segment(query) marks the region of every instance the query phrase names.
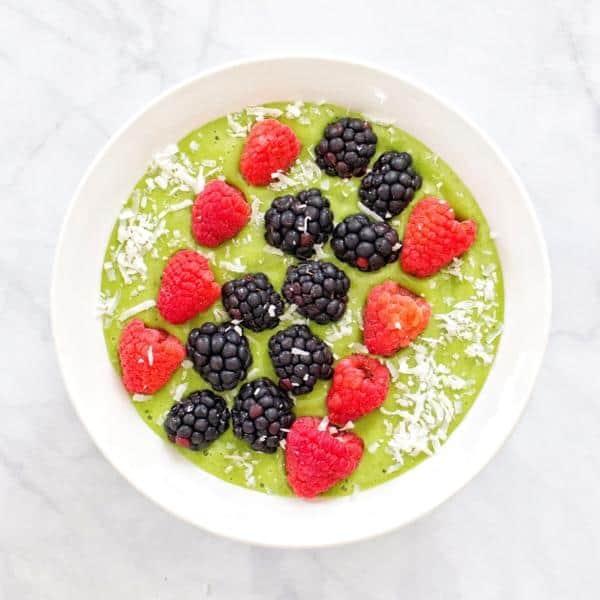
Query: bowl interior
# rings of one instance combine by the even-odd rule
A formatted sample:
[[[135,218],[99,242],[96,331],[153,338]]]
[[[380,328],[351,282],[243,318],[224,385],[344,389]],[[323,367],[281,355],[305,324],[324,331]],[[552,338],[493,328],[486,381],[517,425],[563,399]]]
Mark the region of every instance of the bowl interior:
[[[66,218],[56,256],[52,295],[52,319],[57,351],[66,386],[79,416],[104,455],[137,489],[177,516],[213,532],[233,538],[266,545],[295,546],[331,545],[369,537],[405,524],[434,508],[468,482],[494,455],[513,428],[529,396],[545,348],[550,314],[550,282],[545,246],[527,194],[511,168],[488,139],[477,128],[434,95],[398,77],[367,66],[342,61],[310,58],[286,58],[240,63],[203,74],[166,93],[132,119],[110,140],[84,176]],[[385,484],[350,497],[311,502],[256,493],[226,483],[194,467],[176,452],[169,452],[132,409],[120,382],[108,361],[100,323],[95,314],[104,248],[119,209],[153,153],[209,120],[251,104],[294,99],[330,101],[394,123],[416,136],[444,158],[472,190],[496,235],[504,274],[506,301],[505,327],[495,363],[481,394],[462,423],[436,455],[404,475]]]

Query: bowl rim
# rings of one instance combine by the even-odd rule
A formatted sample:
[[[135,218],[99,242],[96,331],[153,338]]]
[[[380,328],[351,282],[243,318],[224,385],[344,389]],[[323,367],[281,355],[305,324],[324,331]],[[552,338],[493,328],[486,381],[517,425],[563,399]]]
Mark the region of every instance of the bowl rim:
[[[176,517],[216,535],[257,546],[299,548],[331,547],[375,538],[398,529],[425,516],[456,494],[479,474],[496,455],[512,434],[523,413],[536,381],[548,344],[551,323],[552,297],[551,268],[545,239],[531,199],[520,177],[505,155],[491,137],[460,109],[429,87],[392,69],[381,67],[371,62],[328,54],[292,53],[275,56],[267,53],[243,59],[228,61],[200,71],[171,86],[144,104],[115,131],[103,145],[84,172],[75,189],[63,218],[54,253],[50,287],[50,319],[54,348],[62,379],[70,401],[79,419],[103,456],[138,492]],[[457,117],[489,147],[519,192],[531,220],[532,231],[541,259],[541,278],[544,288],[544,297],[537,316],[542,325],[538,351],[528,364],[531,375],[526,389],[521,390],[522,400],[515,411],[510,425],[499,435],[493,449],[470,470],[469,475],[455,485],[441,498],[410,518],[366,534],[348,535],[345,539],[314,543],[276,543],[266,542],[215,527],[206,522],[201,525],[155,497],[131,478],[119,464],[108,455],[81,412],[74,393],[68,370],[63,357],[57,333],[60,327],[57,300],[59,284],[59,273],[64,252],[65,240],[72,216],[82,191],[97,166],[110,152],[117,140],[139,119],[154,107],[189,85],[218,73],[242,67],[272,62],[285,62],[292,60],[340,63],[350,67],[360,67],[400,81],[405,85],[437,102]]]

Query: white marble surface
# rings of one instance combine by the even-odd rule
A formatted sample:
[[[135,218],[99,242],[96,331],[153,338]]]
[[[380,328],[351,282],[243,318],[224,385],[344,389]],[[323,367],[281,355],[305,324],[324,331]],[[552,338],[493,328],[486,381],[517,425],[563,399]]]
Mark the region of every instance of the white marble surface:
[[[600,557],[600,403],[596,380],[600,354],[600,7],[594,0],[473,2],[215,2],[162,0],[158,2],[0,0],[0,185],[3,225],[0,240],[0,372],[2,376],[0,442],[0,598],[10,600],[46,599],[195,598],[361,598],[496,599],[599,598],[597,574]],[[254,548],[212,537],[172,518],[139,495],[101,457],[73,413],[57,370],[48,322],[48,290],[52,256],[62,216],[82,172],[112,132],[144,103],[180,79],[222,62],[259,53],[320,52],[359,57],[405,73],[433,87],[473,117],[498,142],[520,172],[533,197],[549,243],[554,281],[554,311],[551,342],[535,391],[524,418],[498,457],[473,483],[430,516],[398,532],[368,543],[321,551],[279,551]]]

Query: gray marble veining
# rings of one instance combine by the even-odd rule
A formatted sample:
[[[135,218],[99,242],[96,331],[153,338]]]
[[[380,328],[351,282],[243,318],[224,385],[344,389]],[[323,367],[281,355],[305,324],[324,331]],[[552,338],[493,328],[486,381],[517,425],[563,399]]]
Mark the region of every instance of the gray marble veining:
[[[600,348],[600,3],[591,0],[475,2],[331,2],[137,1],[0,0],[0,186],[3,226],[0,241],[0,372],[2,376],[0,442],[0,598],[9,600],[139,598],[295,599],[300,598],[360,598],[497,599],[598,598],[597,569],[600,559],[600,403],[596,380]],[[252,548],[212,537],[172,518],[138,494],[100,456],[74,414],[57,371],[48,322],[48,289],[52,256],[62,216],[82,172],[111,133],[146,101],[181,79],[218,63],[259,54],[285,52],[327,53],[373,61],[428,84],[473,117],[496,140],[520,172],[534,200],[547,237],[553,269],[554,309],[551,341],[535,391],[524,418],[500,454],[473,483],[431,515],[398,532],[367,543],[321,551],[281,551]]]

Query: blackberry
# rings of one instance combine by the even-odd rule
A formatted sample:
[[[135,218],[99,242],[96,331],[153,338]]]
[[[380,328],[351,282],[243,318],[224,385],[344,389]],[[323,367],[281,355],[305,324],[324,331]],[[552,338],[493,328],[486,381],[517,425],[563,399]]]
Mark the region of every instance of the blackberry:
[[[174,404],[169,411],[164,422],[164,428],[170,441],[180,446],[194,450],[198,450],[207,446],[221,435],[228,429],[230,413],[223,398],[208,390],[193,392],[184,399]]]
[[[359,194],[362,204],[373,211],[384,219],[389,219],[403,211],[412,199],[422,183],[422,179],[412,166],[412,157],[409,153],[403,152],[390,151],[381,155],[375,163],[371,172],[364,177],[359,190]]]
[[[308,189],[300,192],[297,196],[287,195],[275,198],[265,215],[265,239],[271,245],[300,258],[308,258],[314,254],[314,245],[325,243],[333,229],[333,217],[328,199],[322,196],[319,189]]]
[[[238,321],[245,327],[257,332],[276,327],[279,323],[279,317],[283,312],[283,300],[270,283],[266,275],[262,273],[248,274],[223,284],[221,291],[223,305],[232,320]]]
[[[332,263],[319,261],[307,261],[295,266],[290,266],[287,270],[286,278],[281,291],[288,302],[296,305],[299,313],[319,324],[324,324],[339,320],[345,312],[348,301],[348,293],[350,282],[346,274]]]
[[[396,231],[384,222],[373,222],[366,216],[362,214],[356,214],[347,217],[336,226],[332,238],[331,245],[337,258],[363,271],[375,271],[397,260],[402,245]]]
[[[377,137],[369,123],[363,120],[352,118],[342,118],[326,126],[324,136],[315,148],[317,165],[328,174],[346,178],[353,176],[362,176],[366,171],[370,158],[374,155],[377,141]]]
[[[296,395],[308,393],[312,390],[318,379],[330,379],[333,373],[332,369],[333,357],[331,350],[320,338],[314,335],[306,325],[294,325],[277,333],[269,341],[269,353],[279,380],[279,385],[285,390],[290,391]]]
[[[217,391],[229,390],[235,388],[241,380],[246,378],[248,369],[252,363],[252,358],[247,340],[242,331],[241,327],[228,323],[221,324],[205,323],[199,328],[192,329],[188,337],[187,346],[187,356],[193,362],[195,370]]]
[[[249,382],[243,385],[235,399],[233,408],[231,412],[232,416],[233,432],[236,437],[247,442],[254,450],[267,453],[274,453],[277,449],[281,440],[287,436],[287,432],[295,420],[292,399],[270,379],[264,377]]]

